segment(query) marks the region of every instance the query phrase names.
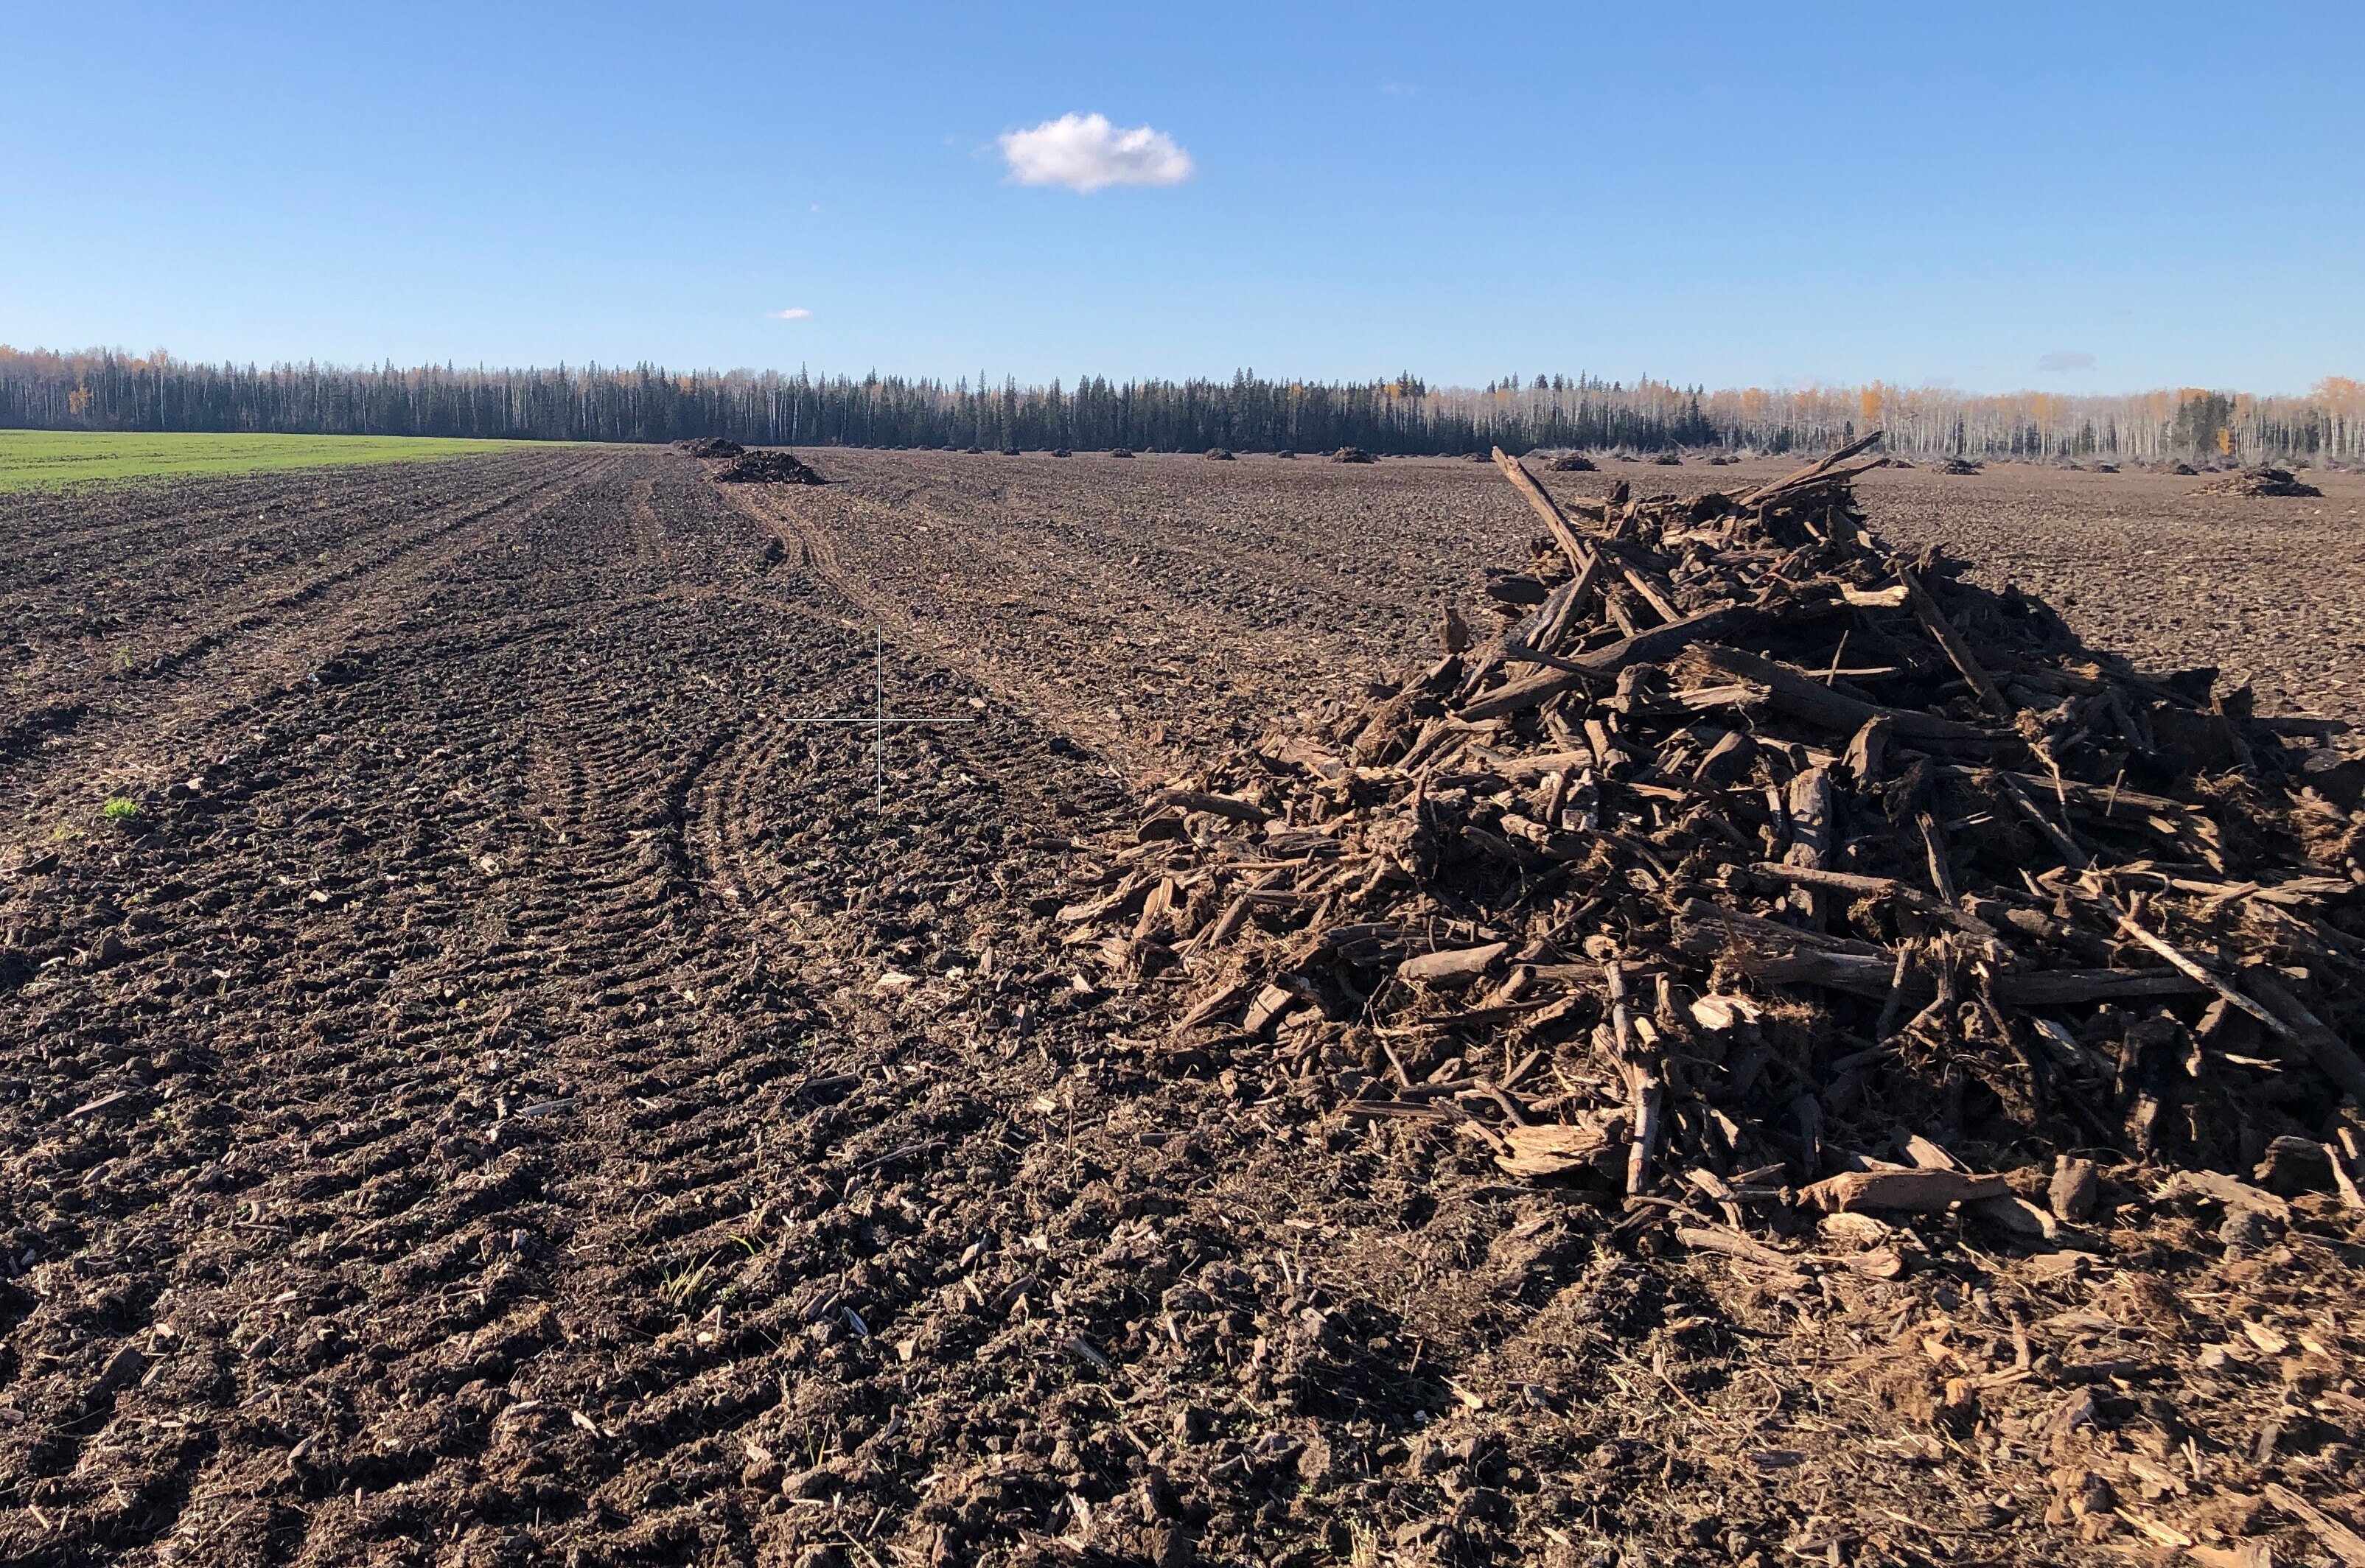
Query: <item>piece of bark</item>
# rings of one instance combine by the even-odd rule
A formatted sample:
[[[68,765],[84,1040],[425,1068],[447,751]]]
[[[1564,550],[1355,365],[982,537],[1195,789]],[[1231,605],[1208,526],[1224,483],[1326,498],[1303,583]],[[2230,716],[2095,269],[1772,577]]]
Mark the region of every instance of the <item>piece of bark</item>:
[[[1787,790],[1785,805],[1790,824],[1790,843],[1784,858],[1789,867],[1809,871],[1819,870],[1831,850],[1833,827],[1833,796],[1829,769],[1812,766],[1793,776]],[[1795,885],[1788,902],[1813,929],[1821,929],[1827,914],[1826,902],[1810,879]]]
[[[1754,741],[1744,730],[1725,731],[1709,748],[1692,771],[1695,781],[1720,789],[1737,783],[1748,774],[1755,760],[1758,749]]]
[[[2270,1483],[2262,1490],[2268,1503],[2303,1521],[2314,1532],[2321,1543],[2348,1568],[2365,1568],[2365,1537],[2308,1501],[2279,1484]]]
[[[1590,1168],[1609,1145],[1605,1129],[1591,1126],[1544,1125],[1506,1127],[1501,1135],[1508,1152],[1496,1155],[1497,1167],[1513,1175],[1538,1177],[1559,1175],[1582,1168]]]
[[[1510,948],[1508,942],[1497,942],[1472,947],[1440,950],[1407,958],[1396,967],[1397,979],[1445,988],[1455,988],[1471,984]]]
[[[1496,767],[1496,772],[1516,783],[1532,783],[1552,773],[1566,773],[1593,766],[1596,758],[1590,750],[1561,750],[1505,757]]]
[[[1795,1271],[1807,1260],[1779,1251],[1736,1229],[1705,1226],[1676,1226],[1676,1238],[1695,1249],[1712,1251],[1766,1267]]]
[[[2025,1239],[2052,1241],[2058,1238],[2060,1226],[2055,1216],[2017,1196],[2008,1193],[1979,1199],[1965,1204],[1966,1213],[1975,1215]]]
[[[1242,1020],[1242,1030],[1250,1035],[1261,1034],[1300,999],[1298,989],[1282,981],[1275,981],[1261,988],[1251,1002]]]
[[[1915,812],[1916,828],[1922,844],[1931,883],[1941,900],[1950,906],[1954,905],[1957,897],[1939,826],[1930,812],[1923,811]]]
[[[2077,1224],[2090,1216],[2099,1195],[2099,1180],[2095,1162],[2065,1155],[2057,1157],[2056,1168],[2048,1189],[2048,1201],[2053,1213],[2061,1221]]]
[[[2221,1172],[2201,1170],[2175,1172],[2164,1191],[2169,1195],[2202,1196],[2229,1208],[2245,1209],[2272,1216],[2279,1221],[2288,1223],[2292,1214],[2288,1201]]]
[[[1253,802],[1218,794],[1183,790],[1165,790],[1152,796],[1149,803],[1154,808],[1178,806],[1186,810],[1220,815],[1251,824],[1260,824],[1271,819],[1272,813]]]
[[[2339,1144],[2327,1141],[2318,1145],[2330,1165],[2336,1190],[2345,1207],[2352,1211],[2365,1211],[2365,1191],[2360,1191],[2356,1173],[2350,1170],[2350,1162]]]
[[[1807,1188],[1800,1195],[1827,1212],[1863,1210],[1942,1211],[1956,1203],[1969,1203],[2010,1194],[2002,1176],[1973,1176],[1941,1169],[1842,1172]]]
[[[1877,782],[1881,776],[1887,744],[1894,729],[1894,723],[1884,714],[1866,721],[1859,728],[1845,751],[1844,761],[1860,789]]]

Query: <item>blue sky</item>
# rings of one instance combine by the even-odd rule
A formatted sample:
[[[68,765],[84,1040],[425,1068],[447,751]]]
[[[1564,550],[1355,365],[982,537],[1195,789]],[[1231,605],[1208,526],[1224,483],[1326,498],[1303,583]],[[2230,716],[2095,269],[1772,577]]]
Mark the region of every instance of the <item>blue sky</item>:
[[[2365,164],[2357,108],[2365,6],[2317,5],[1076,5],[62,6],[5,3],[0,170],[0,343],[168,349],[186,358],[773,367],[1040,379],[1231,373],[1359,378],[1409,368],[1440,383],[1563,371],[1732,386],[1868,380],[2089,392],[2188,383],[2284,392],[2365,366]],[[1159,185],[1022,184],[1000,139],[1074,114],[1161,136],[1118,166]],[[1091,127],[1058,141],[1039,178],[1091,166]]]

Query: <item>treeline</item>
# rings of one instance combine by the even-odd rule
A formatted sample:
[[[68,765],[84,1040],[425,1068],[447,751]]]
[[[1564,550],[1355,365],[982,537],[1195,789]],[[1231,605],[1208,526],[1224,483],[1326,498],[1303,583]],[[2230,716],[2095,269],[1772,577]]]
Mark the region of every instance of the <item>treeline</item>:
[[[1077,381],[1072,386],[742,371],[677,374],[651,366],[506,370],[193,364],[157,354],[0,351],[0,428],[331,433],[650,442],[718,434],[752,444],[1176,450],[1322,451],[1351,445],[1383,454],[1458,454],[1504,448],[1814,450],[1885,428],[1891,450],[1932,455],[2149,461],[2182,456],[2321,460],[2365,456],[2365,386],[2334,379],[2303,398],[2261,398],[2198,389],[2117,398],[1983,397],[1881,386],[1843,389],[1704,391],[1646,379],[1630,385],[1586,376],[1507,376],[1480,388],[1431,387],[1411,374],[1368,383],[1279,382],[1244,371],[1227,380]]]

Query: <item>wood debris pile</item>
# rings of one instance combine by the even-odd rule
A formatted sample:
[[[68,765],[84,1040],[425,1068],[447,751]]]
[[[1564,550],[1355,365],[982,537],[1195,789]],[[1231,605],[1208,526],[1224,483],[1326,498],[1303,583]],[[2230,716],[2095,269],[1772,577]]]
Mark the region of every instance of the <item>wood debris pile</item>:
[[[2260,465],[2239,470],[2202,487],[2203,492],[2257,498],[2320,498],[2323,493],[2320,488],[2298,479],[2288,470],[2270,465]]]
[[[741,455],[747,450],[739,443],[722,437],[703,437],[686,440],[675,442],[672,449],[688,456],[702,459],[734,458]]]
[[[715,471],[712,478],[722,483],[743,483],[818,485],[827,483],[822,475],[789,452],[779,449],[753,449],[734,458]]]
[[[2355,1199],[2365,1067],[2345,1038],[2365,1019],[2363,762],[2332,745],[2337,722],[2263,719],[2205,670],[2154,676],[2082,644],[2043,601],[1968,583],[1955,562],[1893,555],[1863,524],[1850,486],[1874,437],[1746,495],[1555,503],[1514,460],[1496,457],[1548,528],[1525,568],[1495,583],[1508,624],[1483,640],[1449,610],[1440,661],[1352,708],[1309,714],[1155,792],[1133,842],[1114,848],[1089,895],[1058,912],[1069,942],[1133,982],[1174,988],[1180,1016],[1156,1052],[1171,1070],[1221,1074],[1264,1115],[1361,1126],[1426,1124],[1481,1141],[1504,1173],[1721,1209],[1730,1223],[1698,1244],[1742,1249],[1814,1230],[1844,1246],[1859,1212],[1949,1211],[2051,1245],[2088,1212],[2095,1159]]]

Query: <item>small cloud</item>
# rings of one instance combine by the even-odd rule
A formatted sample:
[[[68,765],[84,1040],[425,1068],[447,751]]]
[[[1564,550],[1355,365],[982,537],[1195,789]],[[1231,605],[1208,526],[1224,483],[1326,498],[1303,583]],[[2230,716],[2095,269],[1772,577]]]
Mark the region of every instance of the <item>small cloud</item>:
[[[1417,84],[1402,82],[1389,82],[1380,84],[1379,91],[1384,95],[1401,97],[1410,97],[1418,95],[1420,90]]]
[[[2092,369],[2097,363],[2093,354],[2073,351],[2054,351],[2042,355],[2037,362],[2036,369],[2041,373],[2055,374],[2077,372]]]
[[[1146,126],[1119,129],[1100,113],[1084,116],[1070,113],[1024,130],[1004,133],[997,140],[1015,183],[1033,185],[1058,185],[1084,194],[1112,185],[1171,185],[1186,180],[1195,171],[1192,158],[1167,135]]]
[[[795,321],[812,319],[813,311],[804,308],[789,308],[768,312],[768,319],[784,321]]]

